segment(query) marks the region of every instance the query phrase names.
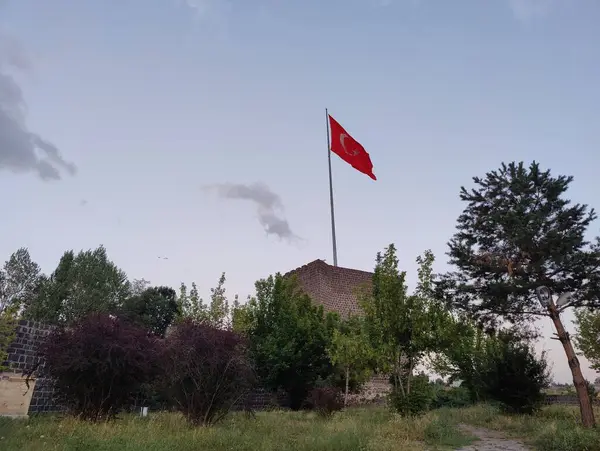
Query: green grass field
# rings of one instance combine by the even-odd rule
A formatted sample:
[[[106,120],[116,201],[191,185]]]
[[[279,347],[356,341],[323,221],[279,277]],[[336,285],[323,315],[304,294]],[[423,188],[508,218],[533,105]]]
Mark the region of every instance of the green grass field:
[[[323,450],[357,451],[362,450],[390,450],[407,451],[456,449],[473,442],[474,438],[463,435],[457,428],[458,424],[463,423],[504,431],[509,435],[523,438],[537,449],[545,451],[600,451],[600,432],[583,430],[577,425],[577,409],[549,407],[534,417],[509,417],[500,415],[495,409],[488,406],[477,406],[465,409],[442,409],[414,419],[399,418],[382,408],[351,409],[338,414],[329,420],[324,420],[312,413],[276,412],[261,412],[253,419],[241,414],[233,414],[227,421],[213,428],[190,428],[178,414],[156,413],[146,418],[126,416],[110,423],[92,424],[54,416],[38,416],[26,421],[0,419],[0,451],[75,451],[131,451],[246,450],[250,451]]]

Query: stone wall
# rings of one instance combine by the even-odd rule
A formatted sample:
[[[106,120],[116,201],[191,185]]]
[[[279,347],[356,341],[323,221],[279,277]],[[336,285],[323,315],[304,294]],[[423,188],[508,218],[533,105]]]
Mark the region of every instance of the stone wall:
[[[8,348],[8,358],[4,365],[9,367],[11,372],[21,374],[35,365],[36,361],[37,348],[43,341],[50,332],[52,328],[41,323],[24,320],[18,322],[15,339]],[[54,393],[52,382],[44,378],[36,379],[36,381],[29,409],[29,414],[45,412],[56,412],[64,410],[59,406],[55,405],[53,401]]]

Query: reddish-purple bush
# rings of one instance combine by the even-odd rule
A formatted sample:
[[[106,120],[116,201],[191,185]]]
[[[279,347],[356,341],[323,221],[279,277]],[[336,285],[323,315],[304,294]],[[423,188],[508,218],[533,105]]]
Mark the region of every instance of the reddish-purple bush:
[[[58,401],[74,414],[84,419],[94,421],[111,418],[124,408],[128,407],[143,384],[150,382],[158,374],[158,340],[143,329],[126,321],[103,314],[93,314],[68,327],[61,327],[54,330],[40,347],[40,356],[44,363],[37,373],[42,376],[54,379]]]
[[[188,320],[177,326],[173,332],[166,337],[162,358],[163,376],[162,384],[171,400],[190,422],[195,425],[210,425],[222,419],[236,404],[240,402],[252,387],[254,382],[254,374],[248,358],[244,339],[234,331],[218,329],[205,323]]]
[[[344,401],[341,390],[335,387],[317,387],[310,391],[305,403],[306,408],[316,411],[321,416],[326,418],[330,417],[336,412],[342,410],[344,403]]]

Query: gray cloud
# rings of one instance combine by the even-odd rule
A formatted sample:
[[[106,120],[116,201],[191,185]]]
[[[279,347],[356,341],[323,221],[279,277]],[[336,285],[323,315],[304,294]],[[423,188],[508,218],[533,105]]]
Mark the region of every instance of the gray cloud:
[[[22,90],[10,71],[25,71],[30,69],[30,64],[24,53],[15,41],[4,35],[0,34],[0,169],[6,169],[15,173],[34,172],[43,180],[61,180],[63,171],[71,175],[76,173],[76,166],[62,157],[58,148],[53,144],[37,134],[29,130],[25,121],[26,108]]]
[[[275,193],[266,185],[262,183],[256,183],[247,185],[241,184],[224,183],[207,186],[203,188],[208,191],[214,191],[221,199],[242,200],[253,202],[257,209],[258,221],[268,235],[274,235],[290,241],[294,241],[300,239],[292,231],[287,220],[283,216],[283,204],[279,196]]]

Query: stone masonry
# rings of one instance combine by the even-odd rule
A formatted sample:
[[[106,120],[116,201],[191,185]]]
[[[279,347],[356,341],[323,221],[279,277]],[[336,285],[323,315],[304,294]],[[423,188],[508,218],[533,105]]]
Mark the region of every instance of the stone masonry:
[[[27,370],[35,365],[37,357],[37,348],[43,341],[50,332],[52,328],[41,323],[24,320],[20,320],[17,326],[16,337],[8,349],[8,358],[4,365],[9,367],[10,371],[20,375]],[[29,409],[29,413],[56,412],[64,410],[59,406],[55,405],[53,401],[54,393],[51,381],[44,378],[39,378],[36,381]]]

